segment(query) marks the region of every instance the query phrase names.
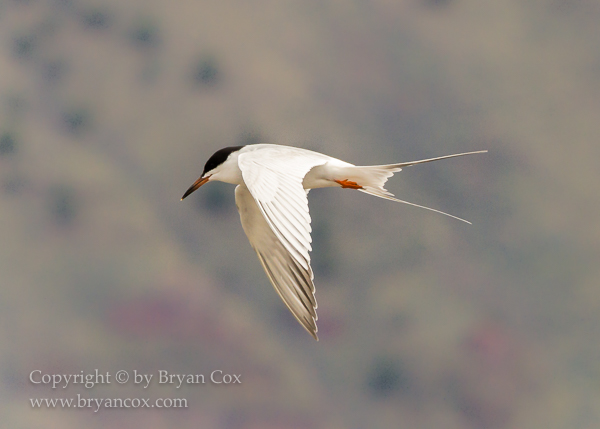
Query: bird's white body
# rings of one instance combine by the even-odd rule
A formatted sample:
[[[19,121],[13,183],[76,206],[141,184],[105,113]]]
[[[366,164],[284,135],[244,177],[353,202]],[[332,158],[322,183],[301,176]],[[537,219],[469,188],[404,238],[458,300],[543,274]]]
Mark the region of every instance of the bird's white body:
[[[316,312],[317,305],[314,294],[313,273],[310,266],[311,232],[307,195],[309,189],[328,187],[339,187],[355,189],[373,195],[423,208],[455,217],[439,211],[397,199],[382,187],[388,178],[405,167],[435,160],[482,152],[472,152],[397,164],[370,166],[357,166],[317,152],[299,148],[269,144],[257,144],[240,147],[226,148],[215,153],[209,160],[202,175],[188,190],[182,199],[207,182],[216,180],[236,185],[235,198],[243,228],[271,282],[282,299],[300,323],[317,339]]]
[[[271,160],[284,160],[285,164],[293,165],[295,161],[300,161],[304,165],[312,166],[304,178],[302,184],[304,189],[311,189],[327,187],[341,186],[333,181],[338,169],[346,167],[353,167],[353,165],[335,158],[316,152],[305,149],[279,145],[267,144],[252,144],[244,147],[238,151],[232,153],[222,165],[219,171],[213,174],[210,180],[214,180],[237,185],[245,184],[242,175],[242,171],[239,165],[239,157],[247,158],[254,156],[258,156],[263,159],[267,155]]]

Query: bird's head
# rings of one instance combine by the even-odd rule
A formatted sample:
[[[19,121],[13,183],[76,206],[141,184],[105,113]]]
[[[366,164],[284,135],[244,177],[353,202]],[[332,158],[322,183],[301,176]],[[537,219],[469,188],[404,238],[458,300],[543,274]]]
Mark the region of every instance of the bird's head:
[[[206,183],[214,180],[226,182],[231,182],[231,177],[237,172],[231,170],[238,170],[236,161],[235,165],[231,165],[232,153],[236,153],[245,146],[235,146],[233,147],[227,147],[219,150],[210,157],[206,163],[202,174],[190,187],[184,194],[181,199],[182,200]]]

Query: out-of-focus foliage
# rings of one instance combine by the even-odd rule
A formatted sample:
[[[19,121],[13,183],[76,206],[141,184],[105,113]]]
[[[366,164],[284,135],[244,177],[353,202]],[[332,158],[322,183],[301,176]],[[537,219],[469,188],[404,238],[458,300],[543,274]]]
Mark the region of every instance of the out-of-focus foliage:
[[[13,154],[16,150],[16,138],[11,132],[5,132],[0,135],[0,156],[8,156]]]

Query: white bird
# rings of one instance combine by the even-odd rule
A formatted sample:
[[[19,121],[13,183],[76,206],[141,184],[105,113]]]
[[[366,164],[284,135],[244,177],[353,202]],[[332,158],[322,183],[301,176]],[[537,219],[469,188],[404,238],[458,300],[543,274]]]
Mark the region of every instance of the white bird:
[[[440,211],[397,199],[383,187],[388,178],[405,167],[442,159],[487,152],[479,151],[456,154],[416,161],[385,165],[359,166],[316,152],[300,148],[269,144],[253,144],[244,146],[226,147],[214,153],[207,161],[201,176],[183,195],[182,200],[209,181],[218,181],[238,185],[235,189],[235,199],[243,228],[263,267],[272,284],[286,305],[303,327],[317,340],[317,321],[314,277],[310,264],[311,230],[307,194],[311,188],[338,187],[354,189],[379,197],[434,211],[468,223],[464,220]]]

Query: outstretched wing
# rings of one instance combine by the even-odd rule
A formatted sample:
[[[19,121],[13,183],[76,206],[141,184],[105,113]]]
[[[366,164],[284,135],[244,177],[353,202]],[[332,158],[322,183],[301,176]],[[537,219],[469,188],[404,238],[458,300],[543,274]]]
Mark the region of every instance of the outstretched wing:
[[[274,148],[240,154],[238,162],[245,183],[236,188],[236,200],[243,228],[252,246],[255,250],[272,284],[287,306],[301,324],[317,339],[316,312],[317,304],[314,294],[313,273],[310,265],[311,233],[307,194],[302,185],[303,178],[311,168],[325,162],[300,151],[280,152],[287,149]]]

